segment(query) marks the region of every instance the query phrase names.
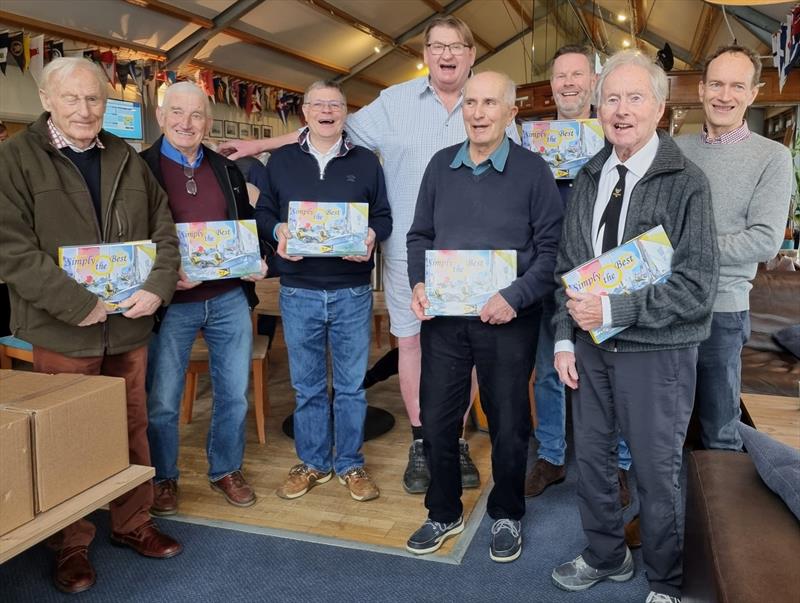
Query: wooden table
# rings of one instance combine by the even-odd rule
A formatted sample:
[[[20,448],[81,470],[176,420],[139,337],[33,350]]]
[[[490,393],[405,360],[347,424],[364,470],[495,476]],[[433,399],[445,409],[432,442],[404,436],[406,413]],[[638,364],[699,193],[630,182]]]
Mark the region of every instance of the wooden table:
[[[776,440],[800,450],[800,397],[788,397],[780,396],[742,393],[741,397],[757,429],[767,434]]]
[[[116,498],[150,479],[154,476],[154,468],[131,464],[128,468],[107,479],[45,512],[38,515],[32,520],[0,537],[0,565],[13,557]]]

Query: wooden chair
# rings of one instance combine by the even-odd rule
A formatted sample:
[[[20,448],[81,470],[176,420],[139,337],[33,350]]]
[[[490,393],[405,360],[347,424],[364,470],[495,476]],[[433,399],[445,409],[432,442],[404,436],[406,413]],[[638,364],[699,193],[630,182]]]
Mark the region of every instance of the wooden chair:
[[[0,337],[0,369],[12,369],[12,359],[16,359],[30,363],[33,363],[33,356],[31,344],[15,337],[9,336]]]
[[[253,338],[253,349],[251,359],[251,365],[253,389],[253,399],[258,439],[260,444],[266,444],[265,429],[265,421],[269,411],[268,387],[267,387],[269,363],[268,354],[269,337],[255,334]],[[189,365],[186,373],[184,390],[181,405],[181,424],[188,424],[192,421],[193,404],[196,397],[198,374],[209,372],[209,359],[208,348],[203,337],[199,334],[192,347]]]

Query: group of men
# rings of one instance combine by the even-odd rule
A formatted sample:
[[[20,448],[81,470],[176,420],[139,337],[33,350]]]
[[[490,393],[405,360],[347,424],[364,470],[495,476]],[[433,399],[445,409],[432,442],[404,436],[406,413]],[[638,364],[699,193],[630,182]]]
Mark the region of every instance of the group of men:
[[[366,402],[364,389],[372,298],[369,283],[374,245],[383,242],[386,295],[393,333],[398,337],[400,388],[413,431],[403,484],[409,492],[424,492],[428,518],[406,543],[414,554],[430,553],[463,529],[461,490],[478,476],[460,432],[470,404],[470,375],[474,366],[490,430],[494,484],[486,507],[493,520],[490,557],[502,563],[521,555],[525,499],[564,479],[565,405],[562,383],[571,389],[579,507],[588,544],[580,556],[553,569],[553,583],[566,590],[581,591],[602,580],[623,581],[634,576],[633,558],[624,541],[622,511],[629,502],[626,472],[635,458],[644,558],[652,603],[679,601],[683,526],[680,475],[683,442],[695,398],[708,447],[738,449],[738,354],[748,334],[747,295],[756,264],[776,252],[790,196],[791,159],[787,150],[749,131],[743,116],[758,92],[760,61],[741,46],[721,49],[707,61],[699,91],[705,112],[704,133],[673,140],[656,129],[665,107],[667,80],[663,70],[638,51],[611,56],[596,82],[589,55],[577,46],[556,53],[551,80],[559,118],[599,117],[608,145],[585,165],[573,183],[555,182],[543,160],[517,145],[515,84],[501,73],[471,74],[476,49],[468,26],[452,16],[441,16],[426,28],[424,56],[431,74],[387,89],[374,102],[349,117],[344,93],[334,82],[317,82],[307,90],[303,107],[307,128],[270,141],[235,142],[220,150],[244,156],[287,145],[272,154],[254,212],[248,200],[244,179],[232,162],[201,143],[212,121],[207,97],[192,83],[170,85],[157,115],[164,135],[140,156],[101,128],[106,96],[103,74],[87,60],[58,59],[46,66],[40,95],[45,112],[35,124],[0,148],[0,276],[11,288],[13,333],[33,344],[35,371],[115,375],[126,379],[130,462],[156,466],[155,486],[146,483],[111,503],[112,540],[149,557],[172,557],[183,549],[149,518],[177,512],[178,418],[182,378],[198,330],[208,342],[214,400],[207,446],[210,485],[234,505],[251,506],[257,498],[241,473],[254,285],[267,269],[241,279],[192,283],[181,269],[174,222],[256,218],[263,245],[277,248],[282,317],[296,402],[295,441],[298,460],[277,495],[295,499],[336,474],[355,500],[367,501],[380,495],[361,453]],[[425,249],[516,249],[518,278],[490,299],[476,318],[425,316]],[[675,248],[670,278],[629,295],[598,296],[564,291],[555,284],[562,273],[659,224]],[[152,273],[121,314],[108,314],[101,301],[61,272],[57,262],[58,246],[150,239],[158,246]],[[288,255],[287,203],[299,199],[320,201],[358,200],[370,205],[366,256],[303,258]],[[96,581],[87,551],[95,529],[82,519],[60,533],[54,580],[60,590],[79,593]],[[530,434],[528,379],[536,366],[538,460],[525,479]],[[627,327],[612,340],[596,345],[586,332],[600,326]],[[329,393],[326,358],[331,351],[334,393]]]

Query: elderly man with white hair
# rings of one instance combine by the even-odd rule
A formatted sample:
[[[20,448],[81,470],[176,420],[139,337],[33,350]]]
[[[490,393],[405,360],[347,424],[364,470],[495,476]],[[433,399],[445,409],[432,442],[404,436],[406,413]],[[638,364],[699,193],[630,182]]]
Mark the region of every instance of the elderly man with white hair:
[[[250,311],[257,303],[253,281],[265,277],[267,267],[263,260],[261,272],[239,279],[228,279],[199,282],[189,280],[182,268],[172,303],[161,316],[157,331],[151,339],[147,381],[149,424],[148,432],[155,471],[155,499],[151,511],[155,515],[174,515],[178,510],[178,487],[179,414],[183,383],[194,340],[201,331],[208,346],[213,397],[211,422],[207,439],[208,476],[211,488],[221,493],[231,505],[246,507],[255,503],[257,497],[241,473],[245,444],[245,421],[248,405],[247,394],[253,334]],[[180,82],[168,87],[156,115],[163,134],[142,156],[166,192],[173,218],[177,223],[249,219],[253,217],[244,177],[234,163],[201,144],[213,123],[208,99],[200,88],[190,82]]]
[[[662,225],[674,248],[671,276],[665,281],[628,294],[601,296],[561,289],[557,290],[555,365],[563,382],[573,389],[574,441],[579,472],[578,489],[579,508],[588,545],[576,559],[556,567],[551,575],[556,586],[569,591],[582,591],[602,580],[625,581],[634,575],[634,562],[623,535],[623,517],[618,498],[617,461],[619,432],[629,444],[637,475],[644,562],[650,587],[647,603],[679,602],[682,576],[683,519],[680,475],[683,445],[693,403],[699,342],[708,337],[719,269],[718,254],[708,181],[699,168],[685,158],[669,136],[656,130],[665,107],[667,79],[662,69],[638,51],[624,51],[608,59],[596,87],[598,116],[610,144],[587,163],[577,177],[565,217],[556,269],[556,277],[656,226]],[[601,326],[626,327],[613,338],[596,345],[587,331]]]
[[[8,283],[12,309],[11,327],[16,336],[33,344],[34,370],[40,372],[114,376],[126,379],[129,462],[150,466],[145,389],[147,343],[152,329],[154,312],[171,299],[176,284],[179,259],[176,233],[165,195],[145,164],[125,142],[101,129],[107,94],[107,81],[101,69],[86,59],[57,58],[43,70],[40,98],[45,111],[28,129],[0,147],[0,279]],[[67,275],[58,265],[59,246],[125,242],[150,238],[157,246],[157,258],[143,287],[127,300],[127,310],[120,314],[108,314],[103,301]],[[152,483],[146,482],[110,503],[111,539],[116,544],[130,547],[146,557],[165,558],[180,554],[182,545],[159,531],[148,515],[153,498]],[[88,558],[88,546],[96,533],[93,524],[81,519],[61,531],[54,577],[55,586],[66,593],[86,591],[95,583],[95,572]]]

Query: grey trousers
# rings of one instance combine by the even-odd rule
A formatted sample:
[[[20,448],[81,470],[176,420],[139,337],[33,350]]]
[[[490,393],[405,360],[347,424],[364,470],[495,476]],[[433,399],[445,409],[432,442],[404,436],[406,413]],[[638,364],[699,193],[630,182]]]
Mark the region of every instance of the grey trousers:
[[[572,397],[575,450],[578,469],[578,499],[583,528],[589,543],[582,556],[590,566],[600,569],[619,567],[625,557],[623,514],[619,504],[617,473],[618,424],[622,436],[629,443],[636,474],[644,564],[652,591],[680,596],[684,521],[684,504],[680,481],[683,445],[692,409],[696,379],[697,347],[647,352],[610,352],[578,339],[575,349],[579,383]]]

